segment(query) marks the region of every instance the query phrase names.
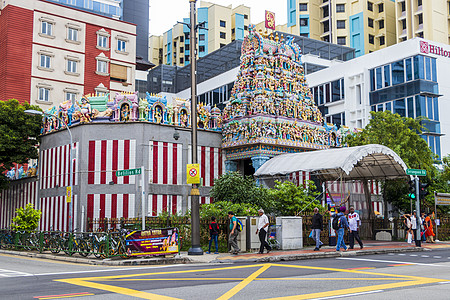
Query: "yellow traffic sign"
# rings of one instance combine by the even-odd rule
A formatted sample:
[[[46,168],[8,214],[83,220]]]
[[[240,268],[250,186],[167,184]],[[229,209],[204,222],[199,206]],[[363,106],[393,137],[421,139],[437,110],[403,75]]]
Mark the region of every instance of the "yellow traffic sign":
[[[67,186],[66,189],[66,202],[69,203],[71,202],[72,195],[72,191],[70,186]]]
[[[199,164],[187,164],[187,184],[199,184],[200,182],[200,169]]]

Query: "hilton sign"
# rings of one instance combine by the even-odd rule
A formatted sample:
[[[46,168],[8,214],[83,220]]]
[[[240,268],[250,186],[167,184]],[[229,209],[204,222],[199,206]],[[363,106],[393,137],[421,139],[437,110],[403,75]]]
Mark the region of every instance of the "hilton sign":
[[[445,50],[442,47],[430,44],[429,43],[424,41],[420,41],[420,52],[426,54],[433,54],[445,57],[449,57],[450,59],[450,51]]]

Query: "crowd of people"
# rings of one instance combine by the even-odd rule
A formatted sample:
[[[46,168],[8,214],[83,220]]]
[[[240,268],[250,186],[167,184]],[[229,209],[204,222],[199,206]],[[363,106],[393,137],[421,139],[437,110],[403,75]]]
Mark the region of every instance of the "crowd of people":
[[[426,214],[424,213],[421,214],[421,217],[417,217],[415,209],[412,214],[403,214],[403,225],[405,229],[405,233],[407,242],[411,243],[417,240],[420,240],[429,243],[435,243],[435,234],[433,229],[434,227],[433,217],[433,213]],[[417,237],[417,233],[418,225],[420,230],[420,237]]]

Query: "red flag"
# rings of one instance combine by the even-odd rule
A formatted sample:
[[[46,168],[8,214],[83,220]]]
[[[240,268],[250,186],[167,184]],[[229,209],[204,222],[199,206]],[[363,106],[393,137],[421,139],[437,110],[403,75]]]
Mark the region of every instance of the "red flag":
[[[271,12],[266,10],[265,13],[265,27],[269,29],[275,30],[275,13]]]

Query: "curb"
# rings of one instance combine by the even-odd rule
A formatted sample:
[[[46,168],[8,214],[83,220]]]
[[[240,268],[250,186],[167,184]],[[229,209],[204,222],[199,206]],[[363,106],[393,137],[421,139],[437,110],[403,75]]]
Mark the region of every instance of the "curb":
[[[358,256],[380,254],[396,253],[407,252],[419,252],[427,250],[420,247],[413,247],[411,248],[402,248],[382,249],[366,250],[362,250],[343,252],[330,252],[298,254],[286,255],[269,256],[258,258],[252,260],[248,259],[236,260],[215,260],[222,262],[241,262],[245,261],[258,262],[269,262],[290,261],[312,259],[328,258],[341,257]]]
[[[269,256],[252,259],[246,259],[226,260],[216,259],[209,261],[197,261],[188,257],[180,257],[164,258],[158,257],[121,260],[119,259],[115,260],[110,258],[101,260],[97,259],[90,259],[65,256],[57,256],[46,254],[31,252],[26,252],[7,250],[0,250],[0,254],[6,254],[27,257],[45,259],[57,261],[94,265],[119,266],[153,265],[189,264],[190,263],[219,263],[242,262],[270,262],[289,261],[326,258],[343,257],[393,253],[426,251],[427,249],[420,247],[412,247],[408,248],[375,249],[371,250],[362,250],[343,252],[324,252],[284,255]]]

